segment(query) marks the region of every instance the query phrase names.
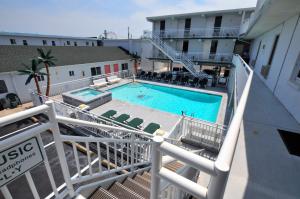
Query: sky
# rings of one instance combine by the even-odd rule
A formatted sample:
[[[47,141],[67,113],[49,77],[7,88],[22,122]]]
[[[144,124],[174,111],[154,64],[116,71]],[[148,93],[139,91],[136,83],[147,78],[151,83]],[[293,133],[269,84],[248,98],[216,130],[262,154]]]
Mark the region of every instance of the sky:
[[[73,0],[0,0],[0,31],[58,35],[75,36],[100,36],[106,29],[113,37],[122,38],[127,38],[128,27],[130,27],[130,33],[134,39],[142,35],[143,30],[151,30],[151,23],[146,21],[146,17],[169,14],[175,14],[193,12],[251,7],[255,7],[257,0],[163,0]]]

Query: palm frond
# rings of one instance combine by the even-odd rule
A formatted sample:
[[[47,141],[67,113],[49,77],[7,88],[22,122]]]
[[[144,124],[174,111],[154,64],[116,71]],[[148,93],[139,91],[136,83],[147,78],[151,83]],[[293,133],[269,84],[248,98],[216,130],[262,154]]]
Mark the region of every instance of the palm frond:
[[[34,76],[34,74],[30,74],[32,75],[29,75],[25,83],[25,85],[28,85],[31,81]]]

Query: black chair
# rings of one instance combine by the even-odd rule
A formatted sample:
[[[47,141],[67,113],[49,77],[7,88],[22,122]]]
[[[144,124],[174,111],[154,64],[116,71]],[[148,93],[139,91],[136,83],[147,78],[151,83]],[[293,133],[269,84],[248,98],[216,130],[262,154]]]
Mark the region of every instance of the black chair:
[[[194,77],[193,81],[191,82],[191,86],[196,87],[197,87],[199,82],[199,78],[198,77]]]
[[[173,83],[178,84],[181,82],[182,76],[181,75],[177,75],[173,81]]]
[[[206,78],[204,78],[200,80],[199,83],[201,88],[205,88],[208,82],[208,79]]]
[[[145,71],[140,71],[142,72],[138,73],[137,78],[143,78],[144,74],[145,76]]]
[[[168,74],[167,76],[166,74],[165,80],[166,82],[170,82],[172,79],[173,75],[172,74]]]
[[[152,76],[152,79],[155,80],[157,78],[158,74],[157,72],[154,72]]]
[[[161,73],[159,79],[161,81],[165,79],[166,75],[166,73]]]
[[[19,95],[17,95],[14,93],[10,93],[6,95],[6,99],[8,100],[10,108],[15,108],[19,105],[21,105],[21,102],[18,96]]]
[[[186,85],[188,83],[189,79],[189,77],[188,76],[184,76],[181,81],[182,86],[183,85]]]

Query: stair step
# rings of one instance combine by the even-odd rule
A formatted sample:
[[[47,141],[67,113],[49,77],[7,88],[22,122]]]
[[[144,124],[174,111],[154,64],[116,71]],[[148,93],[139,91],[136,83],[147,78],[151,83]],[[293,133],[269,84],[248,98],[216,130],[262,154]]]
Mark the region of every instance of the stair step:
[[[136,181],[141,184],[141,185],[145,187],[150,188],[151,184],[151,181],[140,175],[136,175],[134,179]]]
[[[127,178],[123,184],[123,185],[131,190],[132,190],[141,196],[145,198],[150,198],[150,189],[141,185],[141,184],[134,180],[130,178]]]
[[[149,180],[150,182],[151,178],[151,173],[147,172],[144,172],[142,176],[143,177]]]
[[[136,193],[130,189],[129,189],[123,185],[118,182],[115,182],[113,186],[109,189],[109,192],[118,198],[123,199],[123,198],[130,199],[144,199],[144,198]]]
[[[170,163],[165,166],[164,167],[174,172],[176,172],[176,171],[184,166],[183,164],[176,161],[174,162],[172,162]]]
[[[98,188],[96,192],[94,192],[92,196],[88,199],[119,199],[106,190],[100,187],[101,188]]]

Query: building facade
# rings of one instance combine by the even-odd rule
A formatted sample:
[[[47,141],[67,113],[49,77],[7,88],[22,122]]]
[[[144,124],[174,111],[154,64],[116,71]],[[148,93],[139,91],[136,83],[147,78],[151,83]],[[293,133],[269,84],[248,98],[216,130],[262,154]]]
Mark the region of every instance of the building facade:
[[[130,55],[127,54],[122,50],[116,47],[61,47],[58,46],[54,47],[41,47],[47,50],[51,49],[53,56],[57,59],[55,67],[50,67],[51,81],[52,86],[62,83],[71,81],[73,82],[68,85],[70,88],[77,82],[82,88],[84,85],[80,83],[85,83],[87,87],[91,81],[91,77],[106,74],[117,73],[123,71],[133,71],[133,62]],[[18,70],[24,69],[23,63],[30,66],[30,59],[37,56],[37,46],[0,46],[0,98],[4,98],[9,93],[13,93],[17,94],[23,103],[31,101],[30,93],[36,88],[33,80],[27,86],[25,83],[28,76],[19,74]],[[40,87],[44,89],[47,83],[46,76],[39,76],[38,78]],[[52,89],[53,92],[59,92],[59,87],[55,88],[55,86]],[[41,69],[42,72],[45,72],[45,69]]]
[[[96,38],[88,37],[75,37],[67,36],[45,35],[36,34],[24,33],[18,33],[4,32],[0,32],[0,45],[23,45],[28,46],[26,45],[33,46],[100,46],[99,42]]]

